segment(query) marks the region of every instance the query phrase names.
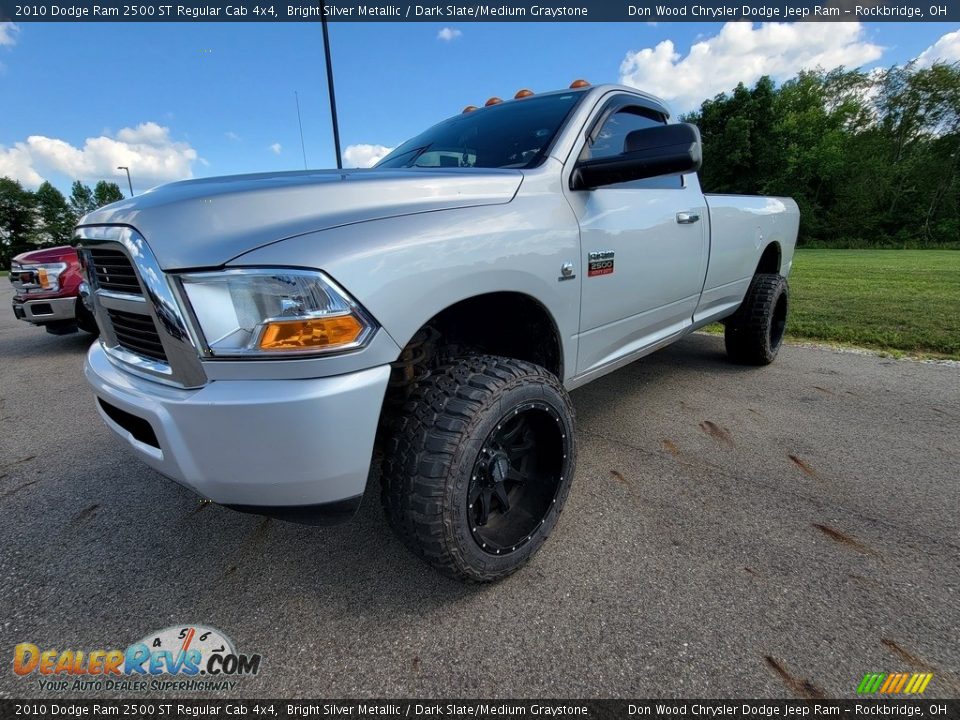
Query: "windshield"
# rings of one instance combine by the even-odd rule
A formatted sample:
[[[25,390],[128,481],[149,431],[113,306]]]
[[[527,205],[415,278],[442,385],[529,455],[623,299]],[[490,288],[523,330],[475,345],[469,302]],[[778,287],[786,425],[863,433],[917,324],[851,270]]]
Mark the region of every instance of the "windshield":
[[[583,96],[584,92],[570,92],[531,97],[483,108],[448,119],[399,146],[377,164],[376,168],[445,167],[510,168],[529,168],[538,164],[571,111]]]

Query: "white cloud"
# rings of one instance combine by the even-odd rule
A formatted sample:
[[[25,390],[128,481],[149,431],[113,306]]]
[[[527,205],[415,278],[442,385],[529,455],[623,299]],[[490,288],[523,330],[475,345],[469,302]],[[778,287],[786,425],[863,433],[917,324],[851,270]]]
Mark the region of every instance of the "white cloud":
[[[20,28],[15,23],[9,22],[0,22],[0,46],[11,46],[15,44]]]
[[[36,186],[51,173],[59,173],[73,179],[92,181],[114,178],[118,174],[117,165],[129,166],[138,186],[147,187],[170,181],[193,177],[192,165],[198,158],[198,154],[188,143],[175,141],[170,137],[169,129],[149,121],[133,128],[123,128],[112,137],[105,135],[85,139],[83,147],[77,147],[62,139],[33,135],[9,148],[0,147],[0,173],[20,180],[29,186]]]
[[[282,146],[279,142],[275,142],[268,147],[274,154],[280,155],[282,151]]]
[[[228,140],[235,141],[241,140],[239,134],[233,131],[226,131],[225,136]]]
[[[32,166],[32,162],[28,151],[21,143],[8,149],[0,146],[0,177],[8,177],[20,181],[28,186],[35,187],[42,183],[43,179]]]
[[[394,148],[376,144],[356,144],[347,146],[343,154],[348,167],[363,168],[367,168],[371,167],[393,150]]]
[[[457,38],[462,36],[462,31],[458,29],[449,27],[444,27],[437,33],[437,39],[448,42],[452,41]]]
[[[960,30],[956,30],[940,37],[936,43],[929,47],[916,58],[917,65],[921,67],[928,67],[937,62],[952,63],[960,61]]]
[[[884,48],[866,41],[864,27],[859,23],[763,23],[729,22],[722,27],[719,33],[693,44],[686,56],[682,56],[671,40],[664,40],[654,47],[628,52],[620,66],[620,82],[668,99],[680,112],[692,109],[705,99],[732,89],[740,82],[750,85],[765,74],[777,80],[787,79],[802,69],[831,68],[841,65],[854,68],[880,58]]]

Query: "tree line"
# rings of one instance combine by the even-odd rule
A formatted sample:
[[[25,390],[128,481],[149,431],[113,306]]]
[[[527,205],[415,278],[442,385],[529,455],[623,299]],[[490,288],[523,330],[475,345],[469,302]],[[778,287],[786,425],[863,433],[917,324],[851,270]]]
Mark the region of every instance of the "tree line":
[[[125,198],[117,184],[100,180],[92,189],[78,180],[73,183],[69,199],[46,180],[34,191],[24,188],[20,182],[0,176],[0,269],[8,269],[13,257],[25,251],[71,243],[73,229],[83,215],[105,205]]]
[[[845,69],[806,71],[777,87],[769,77],[762,77],[751,89],[741,84],[731,93],[717,95],[683,118],[699,126],[703,139],[704,161],[700,176],[705,192],[783,195],[794,197],[801,209],[801,244],[825,247],[960,247],[960,62],[923,68],[910,64],[872,72]]]

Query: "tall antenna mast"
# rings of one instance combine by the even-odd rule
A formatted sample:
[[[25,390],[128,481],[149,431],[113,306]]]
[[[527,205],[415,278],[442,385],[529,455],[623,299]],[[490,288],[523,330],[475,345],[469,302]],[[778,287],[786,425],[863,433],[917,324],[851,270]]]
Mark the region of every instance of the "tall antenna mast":
[[[307,161],[305,152],[305,148],[301,116],[298,92],[295,90],[295,95],[299,128],[300,134],[302,153],[303,155],[304,169],[307,170]]]

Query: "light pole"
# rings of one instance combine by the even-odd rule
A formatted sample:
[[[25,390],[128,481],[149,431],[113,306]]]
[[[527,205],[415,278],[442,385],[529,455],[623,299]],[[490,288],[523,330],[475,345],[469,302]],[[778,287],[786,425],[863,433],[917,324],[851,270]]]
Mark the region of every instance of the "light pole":
[[[129,169],[127,166],[118,166],[117,169],[121,170],[125,170],[127,175],[131,198],[134,194],[132,186],[132,182]]]

